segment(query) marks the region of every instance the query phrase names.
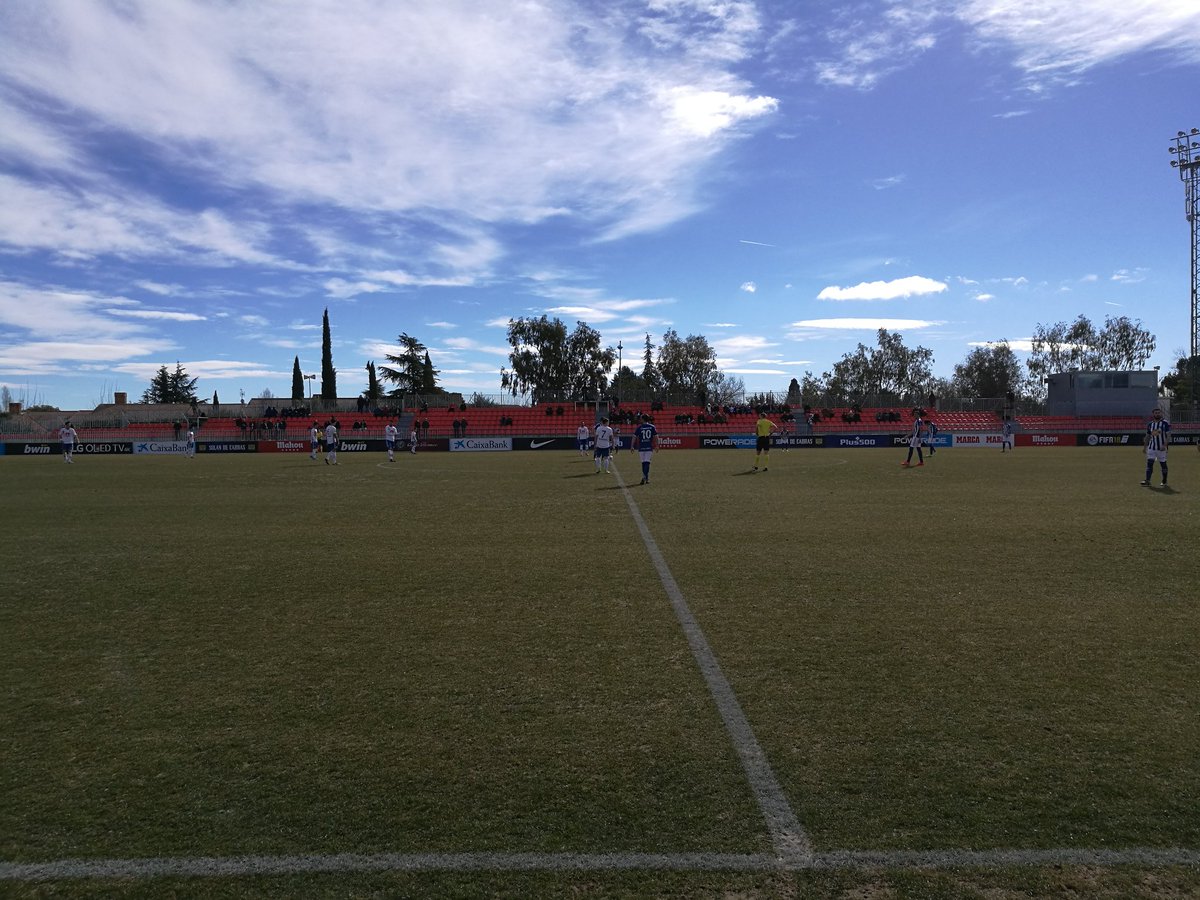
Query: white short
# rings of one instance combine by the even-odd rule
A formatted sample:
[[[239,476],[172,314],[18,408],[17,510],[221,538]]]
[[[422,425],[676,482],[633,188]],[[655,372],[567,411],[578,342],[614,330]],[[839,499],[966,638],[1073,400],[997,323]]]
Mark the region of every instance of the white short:
[[[922,439],[915,436],[910,438],[908,443],[910,448],[919,448],[923,446]]]
[[[1151,461],[1156,461],[1160,463],[1165,463],[1167,460],[1167,450],[1163,450],[1147,449],[1146,454],[1147,459]]]
[[[640,462],[651,462],[652,458],[652,451],[648,450],[639,450],[639,458]]]

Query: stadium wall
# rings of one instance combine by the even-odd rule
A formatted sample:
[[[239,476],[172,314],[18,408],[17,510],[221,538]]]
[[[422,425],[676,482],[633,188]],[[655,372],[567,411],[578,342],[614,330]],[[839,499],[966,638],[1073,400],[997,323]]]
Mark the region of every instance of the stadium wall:
[[[426,438],[418,442],[418,452],[491,452],[577,450],[576,439],[567,436],[521,437],[479,435],[465,438]],[[902,448],[908,446],[908,434],[879,433],[794,435],[772,439],[773,448],[816,449]],[[1080,447],[1141,446],[1144,433],[1127,431],[1123,432],[1021,432],[1013,435],[1016,447]],[[75,453],[82,455],[117,455],[148,456],[181,455],[186,452],[186,442],[166,440],[128,441],[82,441],[75,446]],[[311,449],[308,440],[200,440],[196,446],[197,454],[308,453]],[[658,449],[754,450],[756,439],[754,434],[659,434]],[[1000,448],[1003,440],[1001,433],[942,433],[934,437],[935,448]],[[62,452],[59,441],[0,441],[0,456],[19,457],[56,456]],[[383,453],[387,447],[382,439],[369,438],[340,440],[339,453]],[[1171,445],[1200,445],[1200,431],[1171,433]],[[631,437],[620,438],[620,449],[631,450]],[[396,449],[408,452],[407,442],[399,441]]]

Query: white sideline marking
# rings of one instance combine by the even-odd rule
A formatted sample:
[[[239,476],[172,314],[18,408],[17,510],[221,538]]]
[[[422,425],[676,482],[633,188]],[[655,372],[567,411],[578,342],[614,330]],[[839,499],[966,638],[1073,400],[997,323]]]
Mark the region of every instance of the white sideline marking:
[[[811,842],[788,801],[750,725],[730,684],[724,675],[704,633],[692,613],[618,469],[614,465],[613,470],[653,563],[735,748],[767,825],[777,856],[784,862],[802,864],[812,859]]]
[[[521,853],[414,853],[166,858],[81,860],[71,859],[37,863],[0,863],[0,882],[25,882],[93,878],[230,877],[327,873],[525,871],[576,872],[632,871],[762,871],[920,869],[924,870],[1022,868],[1052,865],[1107,867],[1136,865],[1200,867],[1200,850],[1175,848],[1076,849],[1062,848],[1037,850],[832,851],[789,860],[766,854],[682,853],[668,854],[637,853],[587,854]]]

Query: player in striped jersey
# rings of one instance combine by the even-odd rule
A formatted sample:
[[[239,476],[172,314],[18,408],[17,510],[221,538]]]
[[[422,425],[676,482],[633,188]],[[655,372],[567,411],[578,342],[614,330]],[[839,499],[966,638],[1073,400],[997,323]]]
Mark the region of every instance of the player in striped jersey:
[[[908,442],[909,448],[906,461],[901,464],[902,467],[910,467],[914,449],[916,451],[918,458],[917,466],[923,466],[924,462],[922,448],[925,430],[925,424],[923,419],[919,413],[916,413],[913,424],[913,428]]]
[[[1145,479],[1141,481],[1141,485],[1150,485],[1154,463],[1157,459],[1160,465],[1162,475],[1161,486],[1167,486],[1168,469],[1167,464],[1167,452],[1170,440],[1170,422],[1164,419],[1161,408],[1155,407],[1152,412],[1152,419],[1147,423],[1145,444],[1146,448],[1146,468]]]

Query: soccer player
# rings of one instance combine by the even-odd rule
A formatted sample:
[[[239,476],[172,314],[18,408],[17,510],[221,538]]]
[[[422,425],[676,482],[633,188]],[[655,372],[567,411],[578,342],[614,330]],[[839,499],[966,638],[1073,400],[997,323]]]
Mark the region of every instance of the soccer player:
[[[75,444],[78,439],[78,433],[68,419],[60,429],[59,434],[65,463],[73,463],[73,452]]]
[[[316,460],[318,456],[320,445],[320,436],[317,423],[314,421],[311,426],[309,431],[311,452],[310,453],[310,458]]]
[[[186,442],[185,455],[189,458],[194,458],[196,450],[196,438],[194,429],[189,428],[186,437]]]
[[[586,457],[589,442],[591,437],[590,430],[585,423],[581,423],[576,433],[578,451],[581,456]]]
[[[389,422],[384,431],[385,443],[389,462],[395,462],[394,453],[398,430],[394,423]]]
[[[594,459],[596,474],[600,474],[602,466],[605,473],[611,473],[611,451],[614,437],[614,433],[608,422],[608,417],[602,417],[595,430]]]
[[[411,432],[410,430],[409,445],[410,453],[416,454],[418,442],[418,424],[414,417]]]
[[[938,426],[934,421],[930,420],[926,423],[927,435],[927,445],[931,456],[935,454],[936,450],[934,443],[938,432]]]
[[[641,485],[649,485],[651,460],[657,432],[648,414],[642,414],[640,424],[635,428],[633,441],[639,453],[642,471]]]
[[[910,467],[914,449],[918,457],[917,467],[924,466],[922,447],[923,433],[925,429],[925,424],[923,419],[919,413],[914,419],[912,432],[909,438],[909,448],[906,461],[900,465],[903,467]]]
[[[1002,430],[1002,453],[1013,449],[1013,435],[1014,429],[1013,424],[1010,418],[1005,417]]]
[[[337,461],[336,455],[337,453],[338,431],[336,421],[332,420],[325,426],[324,433],[326,450],[325,463],[336,465]]]
[[[756,453],[753,471],[758,472],[761,457],[763,462],[762,471],[766,472],[769,461],[770,441],[771,433],[779,429],[776,423],[768,419],[765,410],[760,410],[758,419],[756,423]]]
[[[1166,487],[1168,474],[1167,459],[1167,452],[1170,440],[1170,422],[1164,419],[1161,408],[1155,407],[1152,412],[1151,419],[1147,424],[1146,433],[1146,467],[1145,478],[1139,483],[1150,486],[1154,463],[1157,459],[1160,465],[1162,478],[1161,486]]]

